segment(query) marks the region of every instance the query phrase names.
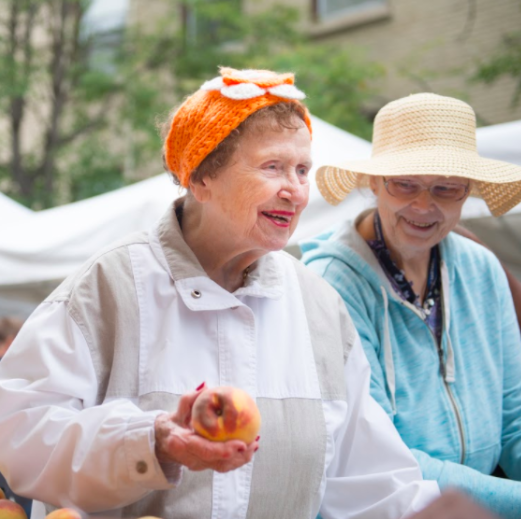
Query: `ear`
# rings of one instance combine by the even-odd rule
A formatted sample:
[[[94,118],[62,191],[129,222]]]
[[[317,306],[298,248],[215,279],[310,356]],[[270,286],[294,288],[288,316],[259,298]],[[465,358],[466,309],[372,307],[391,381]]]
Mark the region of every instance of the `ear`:
[[[211,199],[211,192],[207,178],[206,176],[205,178],[195,181],[190,177],[189,184],[189,188],[195,200],[200,203],[204,203]]]
[[[369,184],[370,188],[373,193],[373,194],[377,195],[378,183],[378,177],[372,176],[372,174],[369,178]]]

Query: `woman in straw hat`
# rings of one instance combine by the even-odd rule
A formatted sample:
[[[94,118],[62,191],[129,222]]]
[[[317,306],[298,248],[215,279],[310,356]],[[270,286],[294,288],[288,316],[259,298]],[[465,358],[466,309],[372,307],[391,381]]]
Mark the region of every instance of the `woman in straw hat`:
[[[321,192],[330,204],[337,204],[356,186],[368,186],[376,196],[376,208],[362,213],[354,222],[343,225],[339,230],[303,244],[304,262],[323,277],[340,293],[360,334],[372,371],[371,390],[419,461],[425,478],[437,480],[441,487],[460,487],[505,518],[520,517],[521,513],[521,339],[510,291],[504,272],[495,256],[483,247],[452,232],[459,220],[463,203],[470,194],[483,197],[494,216],[500,216],[521,201],[521,167],[482,158],[476,152],[474,111],[465,102],[432,94],[416,94],[390,103],[382,108],[375,119],[372,159],[319,168],[316,178]],[[492,477],[498,464],[510,479]]]
[[[329,518],[402,517],[420,509],[439,493],[437,483],[422,480],[420,468],[381,408],[369,396],[369,367],[358,336],[338,294],[291,256],[279,251],[286,245],[308,200],[311,128],[309,118],[291,74],[223,69],[220,76],[206,83],[180,106],[167,125],[164,152],[166,166],[188,193],[176,201],[154,230],[129,237],[101,253],[60,286],[28,320],[0,367],[0,468],[16,491],[52,506],[76,506],[85,511],[132,518],[147,515],[182,518],[314,518],[319,511]],[[196,435],[190,426],[192,405],[203,387],[238,386],[255,398],[262,416],[261,436],[247,445],[238,439],[217,443]]]

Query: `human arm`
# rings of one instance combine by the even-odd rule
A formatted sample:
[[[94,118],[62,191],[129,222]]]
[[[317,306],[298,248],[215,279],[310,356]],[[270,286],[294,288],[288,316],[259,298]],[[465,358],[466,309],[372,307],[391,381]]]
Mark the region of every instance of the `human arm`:
[[[477,505],[470,499],[466,495],[456,491],[451,490],[444,492],[441,496],[420,512],[413,515],[408,519],[498,519],[495,515]]]
[[[355,272],[339,262],[330,261],[322,266],[322,275],[339,292],[347,307],[360,336],[367,357],[371,365],[371,394],[386,411],[392,420],[393,416],[391,400],[386,390],[386,379],[382,366],[380,338],[374,324],[379,318],[371,313],[373,307],[366,295],[370,290]],[[425,452],[414,448],[413,452],[419,462],[425,479],[435,479],[442,489],[452,486],[466,491],[482,504],[487,504],[498,513],[507,518],[517,517],[521,504],[521,482],[511,481],[483,474],[469,467],[448,461],[443,461],[432,456]],[[507,355],[515,363],[506,367],[512,374],[512,383],[519,381],[521,369],[516,360],[517,356],[521,351],[521,347],[518,342],[517,354],[511,353]],[[498,280],[500,291],[508,299],[510,295],[505,281]],[[521,410],[513,406],[511,414],[513,418],[516,413],[521,420]],[[500,304],[507,309],[505,316],[509,316],[507,300]],[[513,327],[511,322],[506,328],[513,332],[515,324],[515,316]],[[516,438],[521,430],[521,426],[518,422]],[[511,349],[515,349],[511,340]],[[506,357],[504,362],[511,362]],[[520,459],[516,454],[513,459]],[[502,273],[498,266],[498,273]]]
[[[96,406],[98,383],[89,348],[77,324],[70,316],[64,302],[42,304],[28,321],[0,365],[0,469],[16,492],[56,506],[74,506],[87,512],[95,512],[123,506],[138,500],[152,491],[172,488],[179,483],[180,470],[173,471],[167,479],[156,456],[155,421],[165,412],[160,410],[144,412],[128,399],[118,398]],[[174,455],[160,461],[170,463],[183,460]]]
[[[370,368],[357,335],[345,366],[345,375],[347,390],[347,410],[343,421],[334,439],[334,454],[326,473],[326,489],[320,511],[322,519],[358,518],[377,517],[382,519],[389,518],[407,517],[412,513],[420,510],[440,494],[436,482],[422,480],[421,471],[414,457],[404,444],[392,423],[381,408],[369,394]]]
[[[519,327],[521,330],[521,281],[516,278],[503,263],[500,262],[506,276],[514,304]],[[481,245],[490,250],[492,250],[472,232],[460,224],[453,230],[457,233]]]
[[[241,441],[235,440],[223,442],[212,442],[195,433],[190,426],[192,407],[202,388],[182,396],[177,409],[175,413],[164,413],[157,416],[155,423],[155,454],[161,464],[180,464],[193,471],[200,471],[210,469],[223,473],[237,468],[251,461],[254,453],[258,448],[258,441],[254,441],[248,445]]]

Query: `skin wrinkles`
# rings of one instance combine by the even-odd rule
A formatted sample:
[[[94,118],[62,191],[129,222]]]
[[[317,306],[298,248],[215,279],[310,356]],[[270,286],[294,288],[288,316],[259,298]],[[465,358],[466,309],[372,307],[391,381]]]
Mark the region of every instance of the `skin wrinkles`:
[[[463,204],[469,194],[459,201],[453,201],[441,202],[434,200],[427,190],[422,191],[413,200],[402,200],[389,194],[385,188],[382,177],[370,177],[370,186],[377,199],[377,207],[380,215],[384,237],[392,258],[400,269],[404,270],[407,279],[413,282],[413,286],[419,295],[423,297],[423,288],[426,283],[431,248],[439,243],[455,228],[459,221]],[[406,176],[400,178],[418,181],[427,186],[434,184],[450,182],[461,183],[466,181],[458,177],[432,176],[422,175],[420,176]],[[370,213],[359,225],[358,230],[366,240],[375,238],[373,229],[374,213]],[[415,223],[424,224],[431,224],[431,226],[420,228],[414,225]]]
[[[253,129],[242,137],[228,165],[218,171],[214,177],[206,177],[199,183],[192,183],[190,187],[193,197],[193,203],[187,203],[182,231],[186,241],[195,253],[208,275],[223,287],[232,291],[242,284],[242,272],[263,254],[284,248],[296,227],[302,210],[306,207],[309,195],[308,171],[311,167],[310,134],[303,121],[296,118],[293,122],[298,129],[265,129],[261,134]],[[284,211],[293,214],[270,218],[265,215],[273,211]]]

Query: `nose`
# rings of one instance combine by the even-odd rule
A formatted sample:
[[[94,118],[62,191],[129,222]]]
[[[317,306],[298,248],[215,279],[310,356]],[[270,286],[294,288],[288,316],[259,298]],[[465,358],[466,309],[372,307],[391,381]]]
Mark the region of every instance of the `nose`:
[[[415,208],[421,210],[425,210],[425,211],[429,210],[434,203],[433,199],[428,189],[423,189],[413,200],[411,205]]]
[[[278,193],[279,198],[289,200],[294,206],[306,205],[309,197],[309,186],[308,182],[302,182],[295,172],[293,175],[286,176],[282,186]]]

